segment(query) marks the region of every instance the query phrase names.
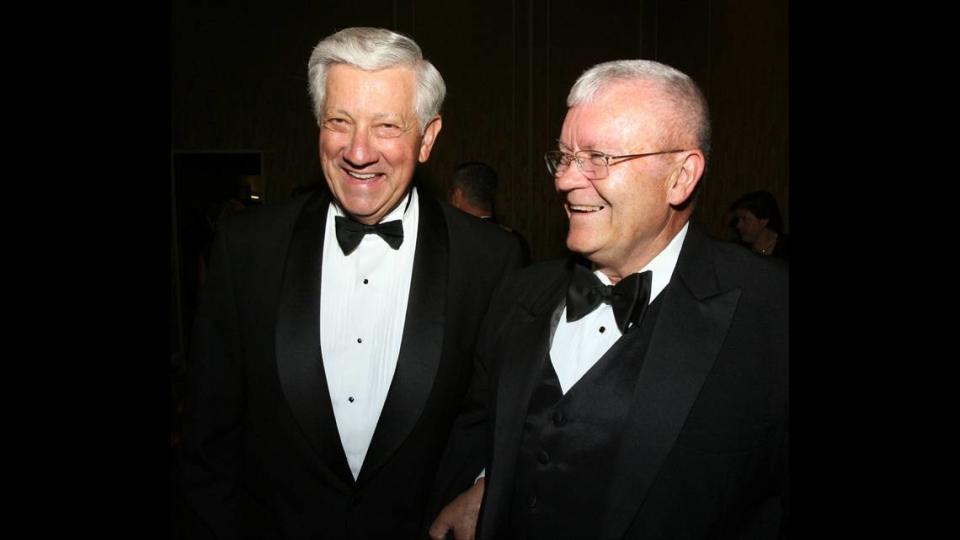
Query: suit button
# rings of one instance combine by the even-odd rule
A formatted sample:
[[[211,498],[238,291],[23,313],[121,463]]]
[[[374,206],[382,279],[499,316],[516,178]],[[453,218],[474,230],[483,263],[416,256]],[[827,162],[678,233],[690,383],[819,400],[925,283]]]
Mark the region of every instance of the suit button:
[[[363,498],[361,494],[355,494],[351,497],[351,501],[350,501],[352,506],[359,506],[362,501],[362,497]]]
[[[549,464],[550,460],[549,454],[546,451],[542,450],[537,454],[537,458],[538,462],[542,465],[546,465]]]
[[[566,423],[567,419],[561,410],[556,410],[553,415],[553,420],[554,424],[558,426],[562,425]]]
[[[533,509],[534,508],[535,508],[537,503],[537,499],[536,495],[530,495],[527,500],[529,508]]]

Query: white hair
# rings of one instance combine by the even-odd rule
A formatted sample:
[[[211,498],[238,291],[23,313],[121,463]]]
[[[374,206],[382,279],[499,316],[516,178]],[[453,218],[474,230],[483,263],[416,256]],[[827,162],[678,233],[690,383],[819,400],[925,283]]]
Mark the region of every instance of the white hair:
[[[420,124],[421,134],[429,122],[438,116],[446,93],[445,83],[436,68],[428,61],[424,59],[420,47],[409,37],[382,28],[354,27],[339,31],[321,40],[313,50],[308,63],[309,92],[313,102],[314,112],[319,126],[324,108],[326,79],[329,66],[336,64],[346,64],[367,71],[373,71],[402,66],[412,69],[415,73],[417,84],[415,91],[415,108]]]
[[[571,107],[592,101],[600,90],[614,82],[641,80],[659,84],[672,103],[677,115],[677,128],[687,133],[691,132],[695,135],[698,146],[706,157],[709,153],[711,133],[708,107],[704,96],[693,80],[682,72],[672,67],[655,61],[637,59],[610,61],[596,65],[587,70],[580,76],[571,89],[567,99],[567,106]],[[675,137],[683,133],[673,133]]]

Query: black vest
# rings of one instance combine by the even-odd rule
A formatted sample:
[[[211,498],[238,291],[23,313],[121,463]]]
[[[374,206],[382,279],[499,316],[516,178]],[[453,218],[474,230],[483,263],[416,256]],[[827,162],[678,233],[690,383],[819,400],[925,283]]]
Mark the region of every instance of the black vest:
[[[563,395],[549,355],[545,358],[542,381],[532,394],[523,430],[509,528],[512,538],[552,540],[569,539],[587,539],[595,535],[607,496],[606,488],[611,484],[614,463],[625,421],[634,400],[633,392],[659,310],[662,294],[649,307],[639,326],[631,328]]]

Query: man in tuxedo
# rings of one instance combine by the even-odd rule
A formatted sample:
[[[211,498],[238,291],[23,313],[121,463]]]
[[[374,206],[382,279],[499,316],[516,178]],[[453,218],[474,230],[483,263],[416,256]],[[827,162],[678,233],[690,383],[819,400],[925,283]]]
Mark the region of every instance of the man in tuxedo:
[[[441,464],[432,511],[449,501],[430,528],[431,537],[440,539],[452,530],[456,538],[506,539],[672,539],[777,538],[786,530],[788,422],[787,274],[784,266],[730,244],[710,239],[690,221],[695,195],[708,160],[710,132],[706,100],[691,78],[669,66],[643,59],[602,63],[583,73],[571,90],[558,148],[544,156],[569,218],[568,248],[589,260],[589,268],[570,260],[536,264],[504,282],[494,297],[481,334],[470,402],[454,428],[455,434]]]
[[[520,247],[522,254],[522,260],[524,265],[528,264],[530,259],[529,245],[524,237],[517,231],[499,223],[494,216],[494,196],[498,182],[498,177],[493,168],[485,163],[477,161],[468,161],[457,166],[447,193],[447,202],[454,207],[476,217],[496,223],[513,235]]]
[[[385,29],[349,28],[321,40],[309,60],[309,87],[319,128],[319,155],[330,194],[314,192],[231,216],[218,226],[210,271],[198,311],[190,359],[180,467],[181,488],[195,526],[189,535],[223,538],[330,538],[343,539],[418,538],[426,535],[425,501],[452,424],[468,387],[475,341],[493,289],[505,274],[518,266],[519,251],[508,233],[439,203],[412,185],[415,165],[427,160],[441,127],[440,109],[445,93],[444,81],[413,40]]]

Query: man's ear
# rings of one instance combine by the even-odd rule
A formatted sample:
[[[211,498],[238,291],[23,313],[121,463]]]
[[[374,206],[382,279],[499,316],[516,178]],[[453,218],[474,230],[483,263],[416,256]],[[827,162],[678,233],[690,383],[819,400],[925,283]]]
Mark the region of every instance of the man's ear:
[[[442,120],[440,116],[437,116],[430,121],[425,128],[420,147],[419,158],[420,163],[426,162],[429,157],[430,153],[442,126]]]
[[[699,149],[695,149],[685,156],[669,190],[668,198],[671,205],[678,206],[683,204],[692,195],[702,176],[705,166],[705,158],[703,154]]]

